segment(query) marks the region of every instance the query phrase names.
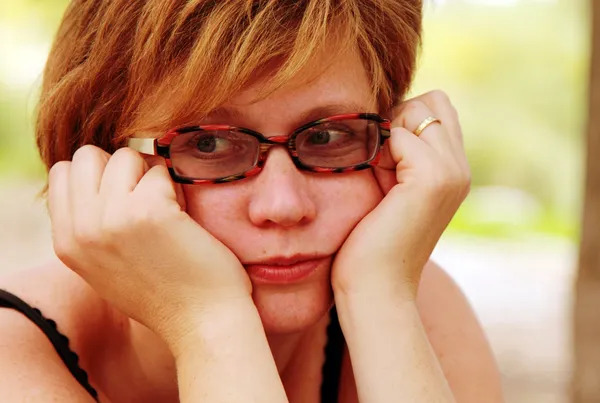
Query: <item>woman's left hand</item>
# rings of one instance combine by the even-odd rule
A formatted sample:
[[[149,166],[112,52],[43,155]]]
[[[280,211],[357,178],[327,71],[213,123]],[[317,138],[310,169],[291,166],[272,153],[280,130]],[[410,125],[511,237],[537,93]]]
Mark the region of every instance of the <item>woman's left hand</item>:
[[[456,111],[445,94],[437,90],[405,102],[396,108],[392,124],[391,136],[384,148],[381,162],[375,170],[375,175],[385,196],[376,208],[361,220],[349,236],[337,254],[332,270],[332,285],[335,293],[373,295],[390,292],[410,300],[415,298],[422,271],[440,237],[469,191],[470,185],[470,171],[464,150],[462,134]],[[424,120],[433,116],[441,120],[426,127],[418,137],[414,133]]]

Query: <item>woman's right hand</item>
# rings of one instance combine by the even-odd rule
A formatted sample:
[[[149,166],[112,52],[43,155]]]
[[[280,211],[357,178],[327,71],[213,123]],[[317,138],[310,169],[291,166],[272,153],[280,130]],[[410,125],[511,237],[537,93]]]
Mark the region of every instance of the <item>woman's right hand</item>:
[[[173,183],[162,158],[144,159],[139,153],[127,148],[118,149],[112,156],[97,147],[87,145],[75,152],[72,162],[62,161],[53,166],[49,174],[49,205],[55,254],[64,264],[77,273],[111,304],[128,316],[144,324],[170,344],[197,325],[198,317],[242,304],[251,304],[251,284],[241,263],[229,249],[205,230],[186,213],[184,197],[180,186]]]

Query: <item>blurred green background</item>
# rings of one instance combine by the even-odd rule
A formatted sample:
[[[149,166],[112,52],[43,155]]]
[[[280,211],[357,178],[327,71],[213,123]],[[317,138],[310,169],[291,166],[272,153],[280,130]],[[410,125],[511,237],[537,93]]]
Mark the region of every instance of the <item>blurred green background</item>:
[[[513,238],[535,233],[549,234],[576,240],[582,188],[582,136],[585,129],[587,96],[588,36],[587,4],[581,0],[534,1],[520,0],[439,1],[426,3],[424,44],[413,94],[438,88],[448,92],[461,115],[469,158],[473,171],[473,191],[451,225],[449,232]],[[33,125],[41,71],[55,31],[68,1],[64,0],[1,0],[0,12],[0,179],[24,181],[42,179],[44,174],[34,146]]]

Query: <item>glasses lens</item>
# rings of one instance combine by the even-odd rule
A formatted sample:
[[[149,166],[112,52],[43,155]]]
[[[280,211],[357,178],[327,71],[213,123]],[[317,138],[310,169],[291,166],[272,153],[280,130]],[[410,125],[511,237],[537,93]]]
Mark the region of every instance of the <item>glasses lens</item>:
[[[348,119],[323,123],[309,128],[299,133],[296,139],[296,148],[300,161],[304,164],[312,167],[331,168],[341,168],[355,166],[372,160],[376,154],[379,146],[379,124],[375,121],[364,119]]]
[[[211,131],[198,131],[180,134],[173,139],[170,148],[170,155],[173,168],[176,174],[182,178],[193,179],[213,180],[243,173],[254,167],[258,160],[260,145],[259,141],[253,136],[240,132],[225,130],[213,130]]]

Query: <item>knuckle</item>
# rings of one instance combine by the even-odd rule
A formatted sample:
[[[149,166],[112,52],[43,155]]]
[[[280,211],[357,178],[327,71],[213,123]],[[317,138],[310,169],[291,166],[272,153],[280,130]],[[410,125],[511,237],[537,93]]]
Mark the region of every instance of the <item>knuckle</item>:
[[[130,200],[126,199],[116,199],[109,202],[102,217],[100,226],[103,234],[114,243],[119,243],[122,238],[133,228],[135,228],[137,223],[136,218],[136,214],[138,210],[141,210],[141,206],[136,206],[131,204]]]
[[[437,89],[432,91],[428,93],[428,95],[435,103],[451,105],[451,101],[447,93],[441,90]]]
[[[426,110],[426,106],[422,101],[418,100],[412,100],[407,103],[404,108],[404,112],[408,114],[412,114],[418,112],[422,112],[425,108]]]
[[[131,225],[131,223],[128,224],[126,220],[123,220],[120,216],[118,217],[113,216],[105,219],[102,223],[102,231],[108,239],[117,239],[123,235],[126,231],[127,225]]]
[[[51,176],[53,172],[55,174],[63,172],[67,170],[70,166],[71,162],[69,161],[59,161],[54,164],[50,169],[49,173],[50,173]]]
[[[84,145],[76,150],[73,156],[73,160],[80,159],[80,158],[85,159],[92,157],[96,157],[103,154],[101,153],[105,152],[96,146],[88,144],[89,145]]]
[[[70,266],[74,263],[75,259],[75,251],[76,249],[75,244],[71,238],[64,236],[57,236],[56,234],[53,238],[53,247],[55,255],[64,263]]]
[[[71,163],[70,161],[59,161],[52,166],[49,171],[48,176],[49,185],[51,186],[52,183],[59,177],[68,173]]]
[[[81,246],[99,246],[102,242],[102,237],[100,232],[96,226],[92,225],[88,222],[80,223],[74,225],[73,232],[73,236],[75,243]]]
[[[114,159],[122,159],[120,158],[127,159],[138,160],[142,159],[142,158],[138,152],[128,147],[123,147],[121,148],[120,148],[114,152],[111,158]]]

